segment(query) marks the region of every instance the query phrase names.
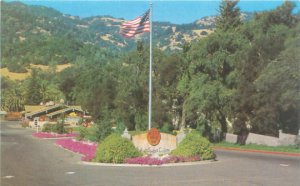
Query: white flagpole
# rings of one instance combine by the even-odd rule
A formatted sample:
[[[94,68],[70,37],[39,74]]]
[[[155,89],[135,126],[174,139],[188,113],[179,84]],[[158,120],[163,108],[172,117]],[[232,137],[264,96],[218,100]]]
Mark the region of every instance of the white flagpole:
[[[149,77],[149,106],[148,110],[149,114],[148,119],[148,128],[150,131],[151,127],[151,118],[152,102],[152,4],[150,1],[150,13],[149,17],[150,21],[150,56]]]

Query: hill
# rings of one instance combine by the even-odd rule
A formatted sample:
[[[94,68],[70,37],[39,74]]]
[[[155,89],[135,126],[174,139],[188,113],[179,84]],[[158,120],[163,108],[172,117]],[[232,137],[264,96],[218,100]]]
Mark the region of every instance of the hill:
[[[137,40],[140,40],[147,44],[149,40],[148,34],[143,34],[133,39],[127,39],[122,37],[119,33],[120,25],[124,20],[108,16],[102,16],[90,17],[82,19],[78,17],[63,14],[51,8],[40,6],[29,6],[19,2],[1,2],[2,20],[1,24],[2,30],[1,38],[2,58],[2,68],[7,67],[9,71],[21,73],[26,73],[31,64],[39,64],[46,65],[74,63],[78,56],[86,56],[90,55],[91,51],[96,51],[99,47],[108,49],[116,53],[135,49]],[[206,17],[189,24],[178,25],[165,22],[153,22],[153,45],[165,51],[173,51],[180,50],[184,42],[188,42],[202,38],[213,32],[215,17]]]
[[[41,65],[37,65],[31,64],[27,69],[26,67],[27,72],[20,73],[10,72],[8,68],[1,68],[0,71],[1,76],[6,77],[12,80],[24,80],[28,77],[29,77],[33,68],[35,68],[39,69],[43,71],[49,71],[50,69],[50,67],[49,66]],[[63,64],[61,65],[57,65],[55,69],[56,74],[57,73],[62,71],[67,68],[71,66],[71,64]]]

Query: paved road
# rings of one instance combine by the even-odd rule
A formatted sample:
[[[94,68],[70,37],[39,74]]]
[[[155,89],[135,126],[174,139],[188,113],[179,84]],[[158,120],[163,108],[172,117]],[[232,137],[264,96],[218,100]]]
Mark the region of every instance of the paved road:
[[[172,167],[108,167],[85,165],[79,164],[80,159],[80,155],[61,149],[53,144],[54,140],[45,140],[31,137],[33,130],[20,128],[16,122],[1,122],[1,186],[111,186],[145,186],[151,185],[168,186],[196,185],[207,186],[223,185],[228,186],[298,186],[300,182],[300,158],[274,155],[268,155],[252,153],[225,151],[216,151],[219,161],[207,164]]]

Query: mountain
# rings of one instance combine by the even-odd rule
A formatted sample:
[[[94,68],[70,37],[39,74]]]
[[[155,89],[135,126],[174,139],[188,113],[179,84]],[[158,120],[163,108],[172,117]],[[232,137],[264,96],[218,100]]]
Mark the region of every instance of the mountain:
[[[9,67],[10,70],[19,72],[26,71],[25,67],[31,64],[42,64],[46,65],[53,64],[65,64],[75,61],[77,56],[82,55],[87,55],[90,50],[95,47],[102,47],[116,52],[133,50],[136,46],[137,40],[142,40],[145,44],[149,43],[149,34],[143,34],[133,39],[127,39],[122,37],[119,33],[120,25],[124,20],[108,16],[99,16],[84,18],[82,19],[76,16],[66,15],[59,12],[51,8],[40,6],[29,6],[19,2],[5,2],[1,2],[2,19],[1,24],[2,32],[1,37],[2,59],[2,67]],[[165,51],[173,51],[180,50],[183,43],[202,38],[213,32],[214,28],[215,17],[206,17],[189,24],[178,25],[165,22],[153,22],[153,45]]]

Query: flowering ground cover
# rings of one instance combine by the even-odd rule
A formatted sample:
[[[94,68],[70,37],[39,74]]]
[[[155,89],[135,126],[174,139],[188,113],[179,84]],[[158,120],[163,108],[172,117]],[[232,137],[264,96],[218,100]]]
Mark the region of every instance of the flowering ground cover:
[[[148,156],[143,157],[129,158],[125,160],[125,163],[132,164],[150,165],[161,165],[165,162],[161,159]]]
[[[70,137],[75,137],[79,135],[77,134],[59,134],[55,133],[43,132],[38,132],[33,134],[34,137],[43,138],[55,138]]]
[[[83,155],[84,155],[81,160],[86,161],[90,161],[95,157],[98,144],[94,142],[79,141],[74,139],[60,139],[55,141],[55,143],[60,146],[73,152],[79,153]]]
[[[201,160],[200,156],[192,156],[188,157],[178,156],[170,156],[163,158],[162,159],[149,156],[145,156],[143,157],[129,158],[125,160],[125,163],[132,164],[150,165],[160,165],[170,163],[188,162],[200,161]]]

